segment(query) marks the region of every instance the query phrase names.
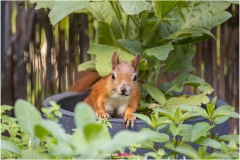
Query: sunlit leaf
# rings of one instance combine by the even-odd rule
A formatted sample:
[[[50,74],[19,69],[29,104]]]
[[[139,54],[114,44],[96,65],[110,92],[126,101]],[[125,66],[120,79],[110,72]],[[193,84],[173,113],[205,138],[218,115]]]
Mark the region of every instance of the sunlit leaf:
[[[27,134],[34,135],[34,126],[39,123],[42,119],[40,112],[32,105],[26,101],[22,100],[17,100],[15,104],[15,107],[14,112],[17,119],[19,123],[19,124],[22,128]]]
[[[77,127],[77,128],[82,129],[85,125],[89,124],[94,123],[96,122],[96,118],[95,113],[92,108],[88,104],[80,102],[80,103],[77,104],[74,110],[75,115],[74,117],[75,123]]]
[[[122,8],[127,15],[131,15],[138,14],[143,11],[145,10],[149,10],[151,8],[151,4],[147,2],[146,2],[143,0],[133,1],[119,0],[119,2]]]
[[[161,105],[165,105],[166,101],[166,99],[163,93],[158,89],[147,84],[144,84],[143,86],[151,96],[154,100],[155,100]]]
[[[170,43],[156,47],[145,50],[145,51],[148,56],[153,56],[157,58],[157,59],[162,61],[167,59],[168,56],[171,50],[174,50],[174,48],[172,44]]]
[[[214,127],[215,126],[211,126],[206,122],[200,122],[196,123],[193,127],[191,131],[191,141],[193,142],[200,138],[200,137],[205,136],[210,129]]]

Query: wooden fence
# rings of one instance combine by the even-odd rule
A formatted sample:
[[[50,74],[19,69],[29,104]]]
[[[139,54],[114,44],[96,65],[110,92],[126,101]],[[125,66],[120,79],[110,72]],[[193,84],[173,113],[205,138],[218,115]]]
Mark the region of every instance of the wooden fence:
[[[42,9],[37,11],[25,1],[20,2],[2,1],[2,19],[1,24],[2,28],[1,33],[2,38],[1,51],[1,68],[2,74],[1,103],[6,104],[13,105],[18,98],[26,99],[40,108],[45,98],[49,96],[60,92],[64,92],[75,80],[77,66],[82,62],[90,59],[87,51],[91,43],[90,39],[94,39],[95,31],[92,25],[93,17],[82,14],[74,14],[69,16],[62,22],[56,26],[52,26],[47,15],[48,11]],[[203,78],[212,85],[215,91],[214,94],[239,110],[239,17],[239,9],[235,6],[228,8],[234,16],[225,23],[212,30],[217,39],[211,39],[196,44],[196,55],[194,58],[193,63],[196,69],[193,73],[198,76]],[[169,73],[160,78],[163,81],[171,81],[175,75]],[[232,126],[238,126],[238,121],[232,121]]]

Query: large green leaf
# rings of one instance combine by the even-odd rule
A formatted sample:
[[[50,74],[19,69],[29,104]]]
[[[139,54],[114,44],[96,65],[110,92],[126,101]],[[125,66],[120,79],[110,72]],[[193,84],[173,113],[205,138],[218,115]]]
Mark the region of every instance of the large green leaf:
[[[147,137],[146,137],[140,133],[131,131],[124,130],[126,131],[121,131],[116,134],[113,138],[112,141],[106,144],[101,145],[101,146],[104,152],[111,153],[120,149],[120,148],[124,148],[132,145],[137,143],[144,142],[142,141],[147,140]]]
[[[186,43],[197,41],[202,38],[195,38],[198,37],[203,37],[203,40],[205,35],[212,36],[214,36],[210,33],[210,29],[211,29],[218,25],[222,23],[231,17],[231,14],[225,10],[229,7],[230,3],[222,1],[221,2],[213,1],[192,1],[188,2],[184,2],[180,3],[169,12],[169,14],[164,17],[170,21],[165,21],[163,25],[159,26],[162,27],[167,28],[169,35],[164,37],[166,37],[165,41],[170,39],[175,40],[182,37],[182,36],[187,37],[191,37],[191,41],[186,41]]]
[[[142,54],[144,50],[141,43],[138,41],[134,39],[130,40],[131,39],[119,39],[117,40],[120,45],[129,52],[134,55],[138,54],[137,53],[141,55]]]
[[[158,89],[147,84],[144,84],[143,86],[151,96],[153,99],[157,101],[160,105],[164,106],[166,102],[166,99],[163,93]]]
[[[180,31],[175,32],[172,34],[164,38],[162,41],[171,40],[177,41],[177,40],[185,38],[195,34],[197,35],[202,34],[204,34],[210,37],[215,38],[214,36],[209,30],[201,28],[183,28],[185,29],[181,29]]]
[[[49,133],[58,140],[61,141],[63,141],[68,142],[69,140],[66,134],[64,129],[57,123],[53,121],[49,120],[43,120],[42,118],[41,122],[40,122],[36,125],[35,125],[34,129],[35,135],[39,136],[40,134],[40,137],[43,136],[47,135]],[[37,129],[42,129],[42,131],[40,130]]]
[[[31,135],[32,137],[34,134],[34,126],[39,123],[41,122],[42,118],[40,112],[32,105],[26,101],[24,100],[17,100],[15,104],[15,107],[14,112],[17,119],[19,123],[19,124],[26,133]]]
[[[123,35],[122,30],[123,30],[121,24],[125,22],[124,20],[125,19],[121,19],[123,22],[120,22],[114,8],[114,5],[111,5],[115,3],[116,2],[103,1],[105,2],[95,2],[89,3],[89,4],[86,8],[91,14],[99,23],[98,30],[97,28],[98,33],[99,43],[104,44],[113,45],[117,47],[118,46],[117,41],[117,39],[121,39]],[[120,10],[119,13],[120,15]]]
[[[84,62],[79,65],[78,66],[78,71],[86,71],[84,70],[92,71],[96,71],[96,68],[95,61],[86,61],[88,62]]]
[[[130,61],[133,59],[133,55],[130,54],[118,48],[112,46],[97,44],[93,44],[89,50],[89,53],[92,54],[96,55],[96,68],[100,76],[106,76],[110,73],[112,69],[111,62],[111,58],[114,52],[118,52],[120,57],[120,60],[125,61]]]
[[[153,1],[153,7],[154,11],[158,18],[159,19],[161,19],[179,3],[179,1]]]
[[[94,123],[96,122],[96,118],[95,113],[92,108],[88,104],[84,103],[81,103],[81,102],[77,104],[74,110],[75,115],[74,117],[76,126],[78,127],[76,128],[82,129],[85,125],[89,124]]]
[[[164,70],[170,72],[168,71],[175,72],[189,72],[193,70],[194,68],[192,65],[192,60],[195,54],[195,53],[193,50],[191,45],[175,45],[175,49],[169,53],[168,57],[165,62]]]
[[[82,9],[88,5],[89,1],[87,0],[83,1],[79,0],[74,0],[76,1],[54,1],[50,12],[49,11],[49,15],[50,21],[53,25],[57,23],[65,17],[74,12],[74,11],[78,11],[78,10]]]
[[[151,8],[151,4],[147,2],[145,2],[145,0],[132,1],[128,0],[119,0],[119,2],[122,8],[127,15],[131,15],[138,14],[143,11],[145,10],[149,10]]]
[[[170,43],[156,47],[148,49],[145,50],[146,54],[149,56],[153,56],[157,58],[157,59],[162,61],[166,60],[171,50],[174,50],[174,48],[172,44]]]
[[[207,83],[203,80],[205,79],[200,78],[188,73],[183,73],[178,76],[172,81],[172,85],[170,89],[165,93],[167,93],[171,91],[175,91],[179,92],[183,91],[183,86],[186,85],[197,87],[201,92],[205,94],[209,94],[213,92],[213,88]]]
[[[175,108],[183,105],[190,106],[202,106],[200,105],[209,103],[209,99],[206,95],[202,93],[202,94],[197,95],[193,95],[189,96],[183,95],[182,96],[169,98],[166,102],[165,106],[166,108],[170,108],[175,107]]]
[[[212,128],[214,127],[212,126],[211,126],[206,122],[199,122],[195,124],[192,129],[191,134],[191,142],[193,142],[200,138],[200,137],[205,136],[206,136],[207,132]]]
[[[86,142],[89,143],[95,143],[99,141],[106,143],[111,139],[110,135],[107,129],[103,126],[100,124],[94,123],[96,124],[88,124],[84,126],[83,130],[84,136],[85,134]]]

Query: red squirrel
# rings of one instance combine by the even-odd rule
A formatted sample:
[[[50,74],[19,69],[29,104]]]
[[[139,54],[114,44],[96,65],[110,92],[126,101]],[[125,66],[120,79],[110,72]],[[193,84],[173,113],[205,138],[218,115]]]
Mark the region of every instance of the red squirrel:
[[[137,81],[137,74],[140,57],[137,53],[131,62],[127,62],[123,61],[120,62],[118,53],[114,52],[112,59],[112,72],[107,76],[101,79],[94,85],[90,94],[84,101],[85,102],[92,106],[95,111],[98,118],[105,118],[109,119],[111,116],[118,117],[123,117],[126,124],[127,129],[130,123],[132,128],[134,126],[134,122],[136,118],[132,115],[137,109],[139,105],[140,97],[140,92],[139,87]]]

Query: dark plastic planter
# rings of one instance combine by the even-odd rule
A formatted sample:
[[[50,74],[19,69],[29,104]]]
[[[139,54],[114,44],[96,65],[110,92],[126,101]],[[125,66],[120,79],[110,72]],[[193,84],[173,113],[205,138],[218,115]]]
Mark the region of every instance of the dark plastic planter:
[[[59,121],[59,122],[66,131],[66,132],[71,134],[73,131],[71,130],[75,128],[74,119],[74,113],[73,111],[75,106],[78,102],[83,101],[85,97],[90,93],[88,92],[81,93],[75,92],[64,92],[66,93],[57,94],[47,98],[44,102],[44,106],[47,107],[51,107],[50,102],[50,101],[54,101],[55,102],[61,106],[61,111],[63,115],[63,116]],[[112,118],[108,121],[112,123],[112,129],[109,129],[111,136],[113,136],[113,135],[121,130],[125,130],[126,128],[123,119],[117,118]],[[215,131],[219,136],[228,134],[229,132],[229,121],[226,121],[226,122],[222,124],[215,127]],[[128,130],[138,131],[142,128],[149,128],[149,127],[144,121],[140,120],[136,120],[133,128],[129,128]],[[195,117],[197,118],[190,119],[185,121],[186,124],[190,124],[193,125],[198,122],[202,121],[203,122],[207,122],[207,120],[201,117]],[[218,99],[216,103],[216,107],[223,106],[221,105],[226,105],[227,103],[219,99]],[[144,153],[148,150],[145,149],[141,149],[143,150],[137,150],[138,154]],[[160,145],[159,143],[159,147],[162,147],[161,143]]]

